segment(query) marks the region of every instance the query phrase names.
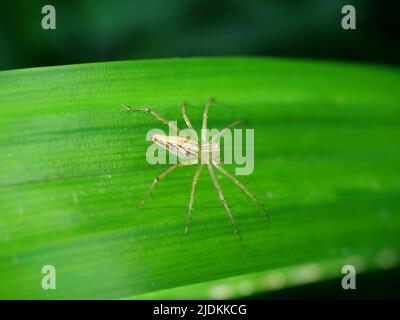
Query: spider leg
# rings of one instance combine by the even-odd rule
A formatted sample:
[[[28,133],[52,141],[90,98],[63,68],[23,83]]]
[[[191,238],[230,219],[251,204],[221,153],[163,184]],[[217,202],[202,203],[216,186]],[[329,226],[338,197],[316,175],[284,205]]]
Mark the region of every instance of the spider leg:
[[[242,122],[242,120],[238,120],[234,122],[227,126],[217,134],[216,135],[212,137],[212,142],[213,142],[222,136],[223,136],[223,135],[225,131],[230,129],[238,125]]]
[[[206,133],[207,125],[208,113],[210,105],[214,102],[214,100],[213,98],[209,98],[204,110],[203,115],[202,123],[201,138],[202,142],[206,142]]]
[[[225,208],[227,212],[232,224],[235,232],[239,237],[242,242],[242,237],[240,232],[236,224],[229,207],[228,206],[221,188],[218,182],[214,172],[212,168],[212,164],[208,163],[208,167],[210,174],[216,189],[217,189],[220,200]]]
[[[196,185],[198,181],[203,165],[201,164],[199,164],[193,178],[191,192],[190,196],[189,209],[186,223],[185,230],[185,235],[187,235],[188,231],[188,227],[191,216],[193,209],[193,207],[195,192]]]
[[[155,187],[159,181],[170,173],[175,169],[182,166],[181,162],[176,164],[170,167],[165,171],[155,178],[152,184],[147,192],[146,192],[139,205],[142,206],[149,196],[150,196],[151,192]]]
[[[250,191],[236,178],[229,173],[222,167],[220,165],[213,161],[212,164],[224,175],[237,185],[242,191],[246,193],[253,202],[261,209],[265,216],[266,214],[266,208]]]
[[[149,114],[155,118],[162,123],[168,126],[172,129],[178,133],[179,131],[178,127],[173,123],[174,122],[169,121],[161,116],[160,115],[149,108],[136,108],[130,107],[124,104],[122,104],[122,107],[129,111],[139,111],[144,112]]]
[[[184,100],[182,103],[182,114],[185,122],[188,128],[192,129],[193,131],[194,129],[187,115],[186,110],[186,105]]]

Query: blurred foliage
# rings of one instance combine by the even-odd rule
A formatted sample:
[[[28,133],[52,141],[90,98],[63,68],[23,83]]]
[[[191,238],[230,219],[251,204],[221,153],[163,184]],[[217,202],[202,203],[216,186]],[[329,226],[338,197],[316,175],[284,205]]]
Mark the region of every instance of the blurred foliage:
[[[399,3],[390,5],[384,1],[351,0],[357,11],[357,30],[341,30],[340,23],[342,18],[341,7],[349,1],[336,0],[281,1],[207,0],[121,0],[111,1],[99,0],[65,1],[18,1],[1,2],[0,18],[0,69],[6,69],[112,60],[186,56],[231,55],[263,55],[342,59],[398,64],[400,60],[400,46],[397,39]],[[46,4],[53,4],[57,11],[57,29],[53,31],[41,29],[41,7]]]

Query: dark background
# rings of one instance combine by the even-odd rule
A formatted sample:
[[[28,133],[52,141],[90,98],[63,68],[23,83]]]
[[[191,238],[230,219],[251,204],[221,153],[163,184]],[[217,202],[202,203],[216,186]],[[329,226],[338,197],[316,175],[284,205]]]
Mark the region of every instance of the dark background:
[[[299,300],[318,299],[325,300],[329,299],[342,300],[398,300],[400,297],[399,291],[400,285],[400,268],[398,267],[391,270],[372,272],[357,275],[356,282],[356,289],[343,290],[341,286],[341,279],[335,279],[283,289],[276,291],[271,291],[248,297],[247,299],[254,300],[275,300],[279,299],[292,300]]]
[[[2,0],[0,6],[0,70],[30,67],[116,60],[193,56],[238,55],[283,56],[356,61],[398,65],[400,61],[399,28],[400,7],[399,2],[358,0],[345,1],[337,0],[273,0],[269,1],[255,0],[125,0],[37,1],[6,1]],[[346,4],[354,4],[357,14],[357,30],[343,30],[341,26],[341,7]],[[47,4],[55,5],[57,14],[57,30],[42,30],[41,25],[42,16],[41,7]]]

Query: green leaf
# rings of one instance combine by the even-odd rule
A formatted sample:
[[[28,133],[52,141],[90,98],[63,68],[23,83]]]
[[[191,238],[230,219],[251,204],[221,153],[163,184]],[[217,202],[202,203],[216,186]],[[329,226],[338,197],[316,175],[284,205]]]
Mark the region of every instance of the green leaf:
[[[365,65],[262,58],[195,58],[102,63],[19,70],[0,72],[0,298],[136,298],[157,297],[220,298],[241,297],[257,292],[332,278],[340,278],[342,264],[351,263],[360,272],[390,268],[399,265],[400,205],[400,107],[400,74],[398,69]],[[245,120],[245,127],[255,129],[255,169],[251,175],[238,177],[269,209],[270,224],[240,189],[224,177],[218,176],[225,195],[243,235],[243,245],[235,234],[206,169],[200,177],[188,236],[183,235],[194,166],[185,167],[175,171],[157,186],[151,199],[139,210],[137,204],[156,176],[166,169],[167,165],[149,165],[146,160],[146,150],[151,143],[146,140],[146,133],[153,128],[165,129],[162,124],[144,113],[127,112],[119,105],[147,106],[183,126],[180,108],[182,100],[188,101],[188,114],[194,126],[199,129],[204,104],[209,96],[217,98],[209,113],[209,127],[219,129],[239,118]],[[56,267],[56,290],[43,290],[41,270],[46,264]],[[232,165],[226,169],[234,173]]]

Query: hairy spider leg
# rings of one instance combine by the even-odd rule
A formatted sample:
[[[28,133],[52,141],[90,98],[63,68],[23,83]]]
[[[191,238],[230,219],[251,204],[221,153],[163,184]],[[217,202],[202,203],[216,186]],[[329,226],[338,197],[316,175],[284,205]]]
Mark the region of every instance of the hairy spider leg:
[[[130,111],[137,111],[144,112],[149,114],[158,120],[162,123],[168,126],[172,129],[178,133],[179,131],[178,127],[172,122],[167,120],[151,109],[149,108],[136,108],[130,107],[124,104],[121,105],[127,110]]]
[[[208,113],[210,105],[214,102],[214,100],[213,98],[209,98],[204,110],[203,114],[202,125],[201,134],[201,138],[202,142],[206,142],[206,133],[207,125]]]
[[[208,169],[213,182],[218,193],[219,198],[226,210],[233,226],[235,232],[239,237],[242,242],[242,237],[240,232],[237,226],[229,207],[225,199],[224,195],[215,175],[215,174],[212,168],[212,164],[210,162],[208,165]]]
[[[234,122],[227,126],[217,134],[213,136],[211,141],[213,142],[218,139],[222,136],[223,136],[223,135],[225,131],[230,129],[240,124],[241,122],[242,124],[242,120],[238,120]]]
[[[151,192],[155,187],[159,181],[170,173],[174,170],[179,167],[182,167],[182,164],[178,163],[170,167],[165,171],[155,178],[152,184],[144,196],[140,203],[140,206],[142,206],[149,196],[150,196]]]
[[[182,111],[183,118],[188,128],[194,130],[194,129],[187,115],[186,110],[186,105],[184,100],[182,103],[181,109]]]
[[[213,162],[213,164],[222,174],[228,178],[240,188],[243,192],[247,194],[250,199],[260,208],[264,215],[266,215],[266,211],[267,211],[266,207],[246,188],[238,179],[233,176],[217,163]]]
[[[191,191],[190,195],[189,208],[188,214],[185,227],[185,234],[186,236],[188,232],[188,228],[191,216],[193,210],[193,206],[195,194],[196,185],[198,181],[203,165],[201,164],[199,164],[196,170],[195,174],[193,178]]]

